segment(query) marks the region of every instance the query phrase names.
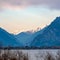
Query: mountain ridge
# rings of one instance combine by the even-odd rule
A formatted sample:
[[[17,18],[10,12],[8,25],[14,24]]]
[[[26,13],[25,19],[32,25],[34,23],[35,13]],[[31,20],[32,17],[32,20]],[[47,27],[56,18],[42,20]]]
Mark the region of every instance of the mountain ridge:
[[[42,34],[37,35],[33,40],[33,43],[31,43],[31,46],[38,46],[36,47],[45,46],[49,46],[47,47],[52,46],[50,47],[55,46],[60,46],[60,32],[59,34],[60,30],[60,26],[59,28],[60,24],[60,17],[58,17],[48,26],[47,27]]]
[[[51,22],[51,24],[38,31],[33,33],[28,31],[29,32],[22,32],[16,35],[12,34],[8,32],[2,28],[0,26],[0,42],[1,44],[0,45],[7,46],[13,46],[17,47],[15,46],[24,47],[26,46],[31,47],[48,47],[46,46],[51,47],[60,46],[60,17],[56,17],[56,19],[53,19],[55,20]]]

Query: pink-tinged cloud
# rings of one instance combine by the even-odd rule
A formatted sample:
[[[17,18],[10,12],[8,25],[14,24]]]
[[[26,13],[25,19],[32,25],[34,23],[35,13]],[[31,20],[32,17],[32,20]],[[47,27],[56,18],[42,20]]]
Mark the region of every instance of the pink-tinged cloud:
[[[33,5],[35,6],[36,5],[40,5],[47,6],[49,8],[56,9],[60,9],[60,0],[0,0],[0,7],[3,7],[7,5],[13,7],[11,6],[16,7],[14,6],[21,7],[25,7]]]

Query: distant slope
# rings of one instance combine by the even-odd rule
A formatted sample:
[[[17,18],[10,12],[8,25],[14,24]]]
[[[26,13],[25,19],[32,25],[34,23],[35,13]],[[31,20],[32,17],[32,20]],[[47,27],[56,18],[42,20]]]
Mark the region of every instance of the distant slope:
[[[5,29],[0,28],[0,46],[4,46],[5,47],[10,46],[14,47],[12,46],[22,46],[22,44],[18,42],[14,36],[14,35],[11,34],[4,30]]]
[[[50,47],[54,46],[52,47],[56,46],[60,46],[60,17],[57,17],[51,24],[44,29],[42,33],[38,34],[33,40],[30,45],[30,46],[39,47],[45,46],[46,48],[46,46]],[[38,33],[38,32],[37,31],[37,33]]]
[[[15,36],[18,41],[20,42],[25,46],[26,46],[31,43],[29,43],[29,42],[33,33],[29,32],[22,32],[20,33]]]

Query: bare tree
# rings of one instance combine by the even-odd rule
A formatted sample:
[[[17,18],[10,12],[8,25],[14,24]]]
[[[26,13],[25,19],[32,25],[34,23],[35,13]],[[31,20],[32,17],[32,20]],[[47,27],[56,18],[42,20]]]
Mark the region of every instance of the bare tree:
[[[29,60],[28,56],[28,52],[26,56],[26,54],[24,54],[24,59],[22,60]]]
[[[51,55],[48,51],[47,54],[44,59],[45,60],[55,60],[55,59],[52,55],[52,53]]]
[[[60,60],[60,49],[57,53],[56,60]]]

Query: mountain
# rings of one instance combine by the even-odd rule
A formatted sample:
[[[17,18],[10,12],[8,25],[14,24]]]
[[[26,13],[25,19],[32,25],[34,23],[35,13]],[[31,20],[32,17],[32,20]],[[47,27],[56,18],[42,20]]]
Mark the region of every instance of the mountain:
[[[31,43],[29,43],[33,33],[28,31],[29,32],[22,32],[16,35],[15,34],[16,39],[20,42],[25,46],[29,45]]]
[[[8,33],[8,32],[1,28],[0,29],[0,46],[4,46],[5,47],[10,46],[14,47],[15,46],[22,46],[22,44],[18,42],[16,38],[15,38],[13,34]]]
[[[29,32],[22,32],[16,35],[14,35],[10,33],[9,33],[5,30],[2,28],[0,28],[0,48],[2,46],[7,47],[8,46],[17,47],[15,46],[22,47],[28,46],[31,47],[54,47],[58,46],[59,48],[60,44],[60,17],[57,17],[53,22],[52,21],[50,25],[45,27],[42,29],[38,31],[33,33],[28,31]]]
[[[38,34],[34,37],[33,42],[32,40],[30,46],[37,47],[48,47],[46,46],[51,47],[60,46],[60,17],[57,17],[50,25],[43,29],[39,32],[37,32]],[[41,32],[42,30],[42,34]]]

